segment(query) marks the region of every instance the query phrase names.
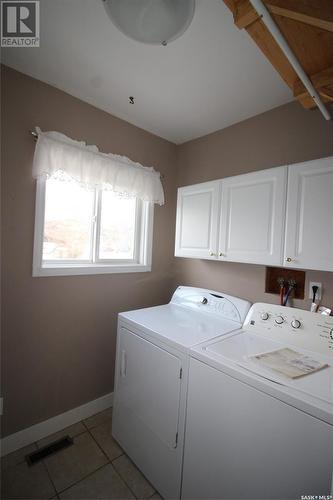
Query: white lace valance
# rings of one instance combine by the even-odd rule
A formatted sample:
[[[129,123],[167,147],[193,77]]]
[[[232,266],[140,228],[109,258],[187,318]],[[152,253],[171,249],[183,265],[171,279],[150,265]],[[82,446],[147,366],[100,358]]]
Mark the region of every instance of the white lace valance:
[[[83,142],[74,140],[58,132],[43,132],[38,128],[36,128],[38,135],[33,164],[33,178],[48,178],[59,172],[63,172],[74,180],[88,187],[104,189],[110,189],[116,192],[130,196],[134,196],[140,199],[162,205],[164,204],[164,193],[159,172],[150,167],[144,167],[140,164],[132,161],[126,157],[113,154],[100,153],[96,146],[90,146]]]

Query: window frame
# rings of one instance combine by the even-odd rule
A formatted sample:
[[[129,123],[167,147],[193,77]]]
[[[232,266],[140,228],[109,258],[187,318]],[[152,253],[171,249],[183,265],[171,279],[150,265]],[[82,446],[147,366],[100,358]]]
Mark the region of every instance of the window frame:
[[[134,253],[134,260],[130,259],[103,259],[99,258],[98,253],[100,235],[101,207],[102,190],[96,190],[94,204],[95,210],[92,228],[92,243],[91,254],[94,262],[86,260],[75,260],[48,261],[48,264],[43,263],[43,247],[44,231],[46,184],[47,180],[39,178],[36,182],[35,220],[34,233],[32,277],[55,276],[108,274],[117,273],[151,272],[154,204],[137,199],[135,240]]]

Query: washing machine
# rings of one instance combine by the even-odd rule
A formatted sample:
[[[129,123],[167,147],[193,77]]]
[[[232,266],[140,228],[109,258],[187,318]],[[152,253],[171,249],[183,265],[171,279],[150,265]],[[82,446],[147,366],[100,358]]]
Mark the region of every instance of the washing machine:
[[[242,329],[225,336],[204,343],[191,349],[189,379],[182,493],[182,499],[217,499],[221,500],[270,499],[283,500],[332,498],[333,443],[333,317],[321,315],[298,309],[258,303],[252,306]]]
[[[176,499],[180,497],[188,378],[189,354],[191,347],[239,329],[247,315],[250,305],[248,301],[215,291],[192,287],[181,286],[176,289],[170,302],[166,305],[119,313],[118,324],[113,419],[112,434],[127,454],[161,495],[166,499]]]

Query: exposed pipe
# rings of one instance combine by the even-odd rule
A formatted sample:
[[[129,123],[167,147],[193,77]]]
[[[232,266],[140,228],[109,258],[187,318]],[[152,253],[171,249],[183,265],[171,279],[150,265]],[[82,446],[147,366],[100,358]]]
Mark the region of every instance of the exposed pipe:
[[[318,93],[293,52],[292,51],[277,25],[270,14],[268,10],[263,3],[262,0],[250,0],[250,2],[261,18],[270,33],[277,43],[288,60],[300,79],[314,101],[326,120],[331,120],[331,115],[322,101]]]

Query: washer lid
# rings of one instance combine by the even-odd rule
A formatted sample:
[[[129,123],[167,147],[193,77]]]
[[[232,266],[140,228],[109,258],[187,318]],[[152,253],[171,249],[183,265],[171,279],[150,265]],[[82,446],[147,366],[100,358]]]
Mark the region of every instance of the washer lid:
[[[146,332],[152,340],[156,339],[180,349],[185,350],[200,343],[239,329],[241,325],[239,322],[228,320],[213,314],[209,314],[174,304],[165,305],[125,312],[119,314],[119,318],[129,323],[134,327],[138,327]]]
[[[322,363],[326,363],[330,366],[319,371],[297,379],[291,379],[270,369],[260,366],[254,361],[249,358],[262,353],[269,352],[279,349],[288,347],[295,350],[294,346],[279,342],[256,335],[247,331],[242,330],[231,335],[226,338],[221,338],[202,347],[202,352],[212,355],[214,359],[219,359],[221,363],[226,360],[249,371],[258,376],[283,386],[288,387],[329,403],[333,406],[333,365],[332,358],[319,353],[305,350],[297,346],[296,351],[310,356]]]

